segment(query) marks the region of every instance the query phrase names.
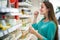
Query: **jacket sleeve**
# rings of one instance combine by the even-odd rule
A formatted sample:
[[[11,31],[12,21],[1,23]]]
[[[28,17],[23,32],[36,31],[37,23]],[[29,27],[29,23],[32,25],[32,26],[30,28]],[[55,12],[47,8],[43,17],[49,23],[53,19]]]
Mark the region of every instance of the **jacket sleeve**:
[[[43,19],[42,19],[37,23],[32,24],[32,27],[36,30],[38,30],[38,25],[40,24]]]
[[[31,25],[33,26],[32,27],[36,30],[38,30],[38,25],[39,24],[35,23]]]

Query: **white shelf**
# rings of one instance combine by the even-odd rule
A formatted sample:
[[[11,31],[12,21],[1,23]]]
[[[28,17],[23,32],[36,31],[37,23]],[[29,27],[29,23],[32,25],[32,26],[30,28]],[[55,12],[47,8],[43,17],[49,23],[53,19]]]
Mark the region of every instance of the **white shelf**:
[[[21,39],[19,40],[37,40],[38,38],[34,35],[30,33],[25,37],[27,38]]]
[[[0,31],[0,37],[4,36],[3,35],[2,31]]]
[[[34,35],[30,33],[31,34],[28,34],[27,38],[24,39],[26,40],[37,40],[37,37]]]
[[[13,27],[7,30],[10,32],[13,32],[14,31],[18,28],[21,27],[22,24],[18,24]]]
[[[16,40],[17,40],[22,36],[22,32],[21,31],[15,39]]]
[[[31,7],[32,5],[28,3],[24,2],[19,2],[18,5],[22,6],[26,6]]]
[[[31,10],[28,8],[23,8],[25,7],[21,8],[20,9],[20,10],[23,9],[25,10],[23,11],[27,10]]]
[[[30,18],[32,16],[30,15],[19,15],[20,18]]]
[[[21,30],[25,30],[25,31],[29,30],[30,25],[32,24],[30,23],[29,22],[26,26],[22,27],[21,26]]]
[[[7,30],[3,31],[0,31],[0,37],[1,37],[10,33],[14,31],[18,28],[21,27],[22,24],[18,24],[12,27]]]
[[[27,38],[25,39],[30,40],[32,36],[32,35],[31,33],[30,36]]]
[[[3,12],[10,12],[15,13],[19,13],[19,9],[15,8],[1,8],[0,11]]]

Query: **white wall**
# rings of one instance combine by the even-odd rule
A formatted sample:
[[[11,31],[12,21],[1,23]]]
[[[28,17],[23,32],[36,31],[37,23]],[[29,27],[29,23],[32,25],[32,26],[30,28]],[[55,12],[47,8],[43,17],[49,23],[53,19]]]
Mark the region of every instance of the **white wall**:
[[[55,12],[56,10],[56,9],[59,5],[60,7],[60,0],[49,0],[53,5]]]

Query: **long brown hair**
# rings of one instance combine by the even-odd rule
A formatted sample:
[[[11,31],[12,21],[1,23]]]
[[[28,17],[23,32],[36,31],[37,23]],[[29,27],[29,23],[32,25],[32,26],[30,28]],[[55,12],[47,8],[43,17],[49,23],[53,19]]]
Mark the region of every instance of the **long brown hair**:
[[[57,30],[56,31],[54,40],[58,40],[58,23],[55,16],[53,6],[50,2],[46,1],[43,2],[47,8],[48,10],[49,8],[48,16],[49,20],[51,20],[55,22]]]

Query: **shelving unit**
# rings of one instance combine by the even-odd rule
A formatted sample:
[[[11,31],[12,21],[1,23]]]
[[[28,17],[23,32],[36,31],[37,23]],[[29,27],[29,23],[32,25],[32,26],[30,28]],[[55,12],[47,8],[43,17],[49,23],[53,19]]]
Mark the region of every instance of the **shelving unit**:
[[[21,2],[19,3],[18,4],[18,5],[25,6],[32,7],[32,5],[26,2]]]
[[[14,26],[7,30],[10,32],[10,33],[16,30],[16,29],[21,27],[22,26],[21,22],[20,24],[18,24]]]
[[[0,0],[0,7],[6,7],[7,5],[7,0]]]
[[[22,33],[20,32],[15,39],[16,40],[18,40],[22,35]]]
[[[3,36],[8,34],[14,31],[18,28],[20,28],[22,24],[18,24],[4,31],[0,31],[1,34],[0,37],[4,37]]]
[[[36,36],[32,34],[27,34],[30,35],[27,39],[26,37],[26,40],[37,40],[37,37]]]
[[[26,38],[22,39],[19,40],[37,40],[37,37],[34,35],[30,33],[28,34],[27,34]]]
[[[4,12],[15,13],[19,13],[19,10],[16,8],[0,8],[0,12]]]
[[[30,15],[20,15],[18,16],[22,19],[30,18],[32,16]]]
[[[5,38],[9,38],[10,39],[10,36],[12,36],[12,37],[15,36],[15,38],[13,40],[18,40],[24,34],[22,33],[23,31],[29,31],[29,25],[30,25],[30,23],[28,23],[28,24],[26,23],[26,26],[23,27],[23,26],[22,26],[23,24],[21,23],[18,24],[17,22],[16,25],[12,26],[6,30],[4,31],[0,30],[0,39],[1,37],[5,37],[7,35],[9,36]],[[25,14],[24,15],[22,13],[21,14],[19,8],[7,8],[7,7],[3,8],[0,9],[0,12],[7,12],[7,14],[6,14],[7,17],[8,15],[13,17],[14,16],[15,17],[15,15],[18,15],[20,17],[19,21],[22,19],[22,20],[31,18],[33,16],[30,14],[30,15],[26,15]],[[32,7],[32,5],[28,2],[29,0],[26,0],[26,2],[20,2],[18,3],[19,6],[23,6],[23,8],[26,11],[26,10],[30,10],[30,11],[27,11],[28,12],[32,11],[29,9],[29,7]],[[32,34],[29,34],[30,36],[24,39],[24,40],[30,40],[32,36]],[[24,8],[25,5],[27,8]],[[16,31],[19,28],[20,30]],[[21,31],[20,33],[19,31]],[[16,34],[15,32],[17,32]],[[20,8],[21,9],[21,8]],[[5,20],[5,19],[4,19]],[[12,35],[13,35],[13,36]]]

